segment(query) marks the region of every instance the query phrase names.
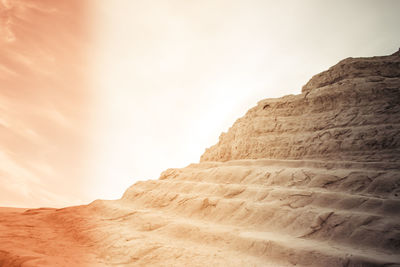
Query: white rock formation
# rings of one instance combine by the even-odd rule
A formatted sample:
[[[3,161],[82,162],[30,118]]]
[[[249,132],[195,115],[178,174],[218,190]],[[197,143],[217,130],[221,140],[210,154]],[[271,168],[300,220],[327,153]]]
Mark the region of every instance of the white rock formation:
[[[263,100],[235,123],[227,133],[221,135],[218,144],[206,150],[199,163],[180,169],[167,169],[159,179],[136,183],[128,189],[119,201],[96,201],[87,206],[73,207],[57,210],[45,209],[0,213],[0,238],[11,242],[0,242],[0,266],[131,266],[400,266],[400,52],[390,56],[344,60],[328,70],[313,77],[303,88],[302,94]]]

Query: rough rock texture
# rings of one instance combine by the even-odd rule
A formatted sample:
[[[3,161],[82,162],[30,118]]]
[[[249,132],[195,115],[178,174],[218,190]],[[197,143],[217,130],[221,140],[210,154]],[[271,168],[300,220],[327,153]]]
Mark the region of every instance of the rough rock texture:
[[[224,161],[240,159],[257,159],[261,158],[284,159],[313,159],[380,162],[389,161],[399,164],[400,136],[400,53],[398,52],[390,56],[355,59],[351,58],[343,60],[328,70],[313,77],[303,88],[303,93],[299,95],[291,95],[276,99],[266,99],[259,102],[257,106],[249,110],[245,116],[237,120],[227,133],[221,135],[218,144],[208,149],[201,157],[201,161]]]
[[[139,182],[130,187],[119,201],[98,200],[86,206],[52,209],[0,212],[0,266],[400,266],[400,82],[399,69],[400,55],[398,51],[392,56],[344,60],[327,71],[313,77],[304,87],[301,95],[263,100],[235,123],[227,133],[221,135],[219,143],[207,150],[199,163],[180,169],[167,169],[159,179]]]

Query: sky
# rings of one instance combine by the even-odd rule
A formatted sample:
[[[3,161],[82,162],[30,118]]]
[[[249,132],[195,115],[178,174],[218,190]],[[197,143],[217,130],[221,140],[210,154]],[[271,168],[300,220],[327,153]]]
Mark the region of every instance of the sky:
[[[392,54],[399,49],[400,1],[392,0],[327,1],[309,0],[300,1],[214,0],[195,1],[179,0],[162,1],[102,0],[0,0],[0,206],[38,207],[43,205],[56,207],[86,203],[98,198],[107,199],[119,198],[127,187],[140,180],[157,179],[163,170],[173,167],[182,167],[197,161],[206,148],[216,143],[221,132],[226,132],[233,123],[260,100],[291,94],[300,94],[302,86],[314,75],[328,68],[344,58]]]
[[[84,47],[87,41],[89,27],[85,17],[88,10],[77,0],[65,1],[4,0],[0,2],[0,185],[0,206],[36,207],[41,206],[55,206],[69,205],[86,201],[82,180],[86,154],[86,137],[90,132],[86,121],[90,121],[88,109],[91,103],[89,78],[86,72],[88,63]]]

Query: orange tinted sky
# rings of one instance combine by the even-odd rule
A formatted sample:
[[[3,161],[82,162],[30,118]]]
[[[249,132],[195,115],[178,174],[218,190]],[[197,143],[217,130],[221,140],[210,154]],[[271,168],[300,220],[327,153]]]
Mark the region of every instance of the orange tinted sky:
[[[394,1],[227,1],[192,1],[70,0],[66,1],[4,0],[0,2],[0,110],[0,183],[0,206],[60,206],[86,202],[96,198],[118,198],[129,185],[140,179],[156,179],[161,171],[169,167],[182,167],[192,162],[197,162],[204,149],[217,141],[219,135],[260,99],[298,92],[310,77],[346,57],[392,54],[400,45],[398,37],[400,1]]]
[[[89,109],[91,102],[89,88],[87,82],[87,53],[85,47],[88,41],[87,7],[79,0],[58,1],[14,0],[2,0],[0,4],[1,19],[0,52],[0,113],[0,179],[1,183],[0,196],[0,205],[15,206],[38,206],[65,205],[85,201],[82,184],[85,167],[86,150],[85,146],[88,133]]]

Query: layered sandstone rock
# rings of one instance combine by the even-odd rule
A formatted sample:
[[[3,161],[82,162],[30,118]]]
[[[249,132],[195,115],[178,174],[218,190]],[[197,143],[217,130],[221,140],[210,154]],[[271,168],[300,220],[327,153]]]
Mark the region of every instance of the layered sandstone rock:
[[[130,187],[119,201],[96,201],[87,206],[73,207],[57,210],[45,209],[0,213],[0,239],[13,241],[8,243],[0,242],[0,265],[11,266],[145,266],[400,266],[400,56],[398,52],[390,56],[344,60],[327,71],[313,77],[303,88],[302,94],[263,100],[235,123],[227,133],[221,135],[219,143],[208,149],[201,158],[201,162],[181,169],[167,169],[159,179],[139,182]]]
[[[245,116],[237,120],[227,133],[222,133],[218,144],[206,150],[200,161],[224,161],[240,159],[255,159],[262,158],[285,159],[313,159],[379,162],[389,162],[399,163],[400,137],[400,94],[399,90],[400,68],[400,52],[389,56],[368,58],[346,59],[326,71],[314,76],[303,88],[301,95],[291,95],[276,99],[266,99],[259,102],[257,106],[249,110]]]

